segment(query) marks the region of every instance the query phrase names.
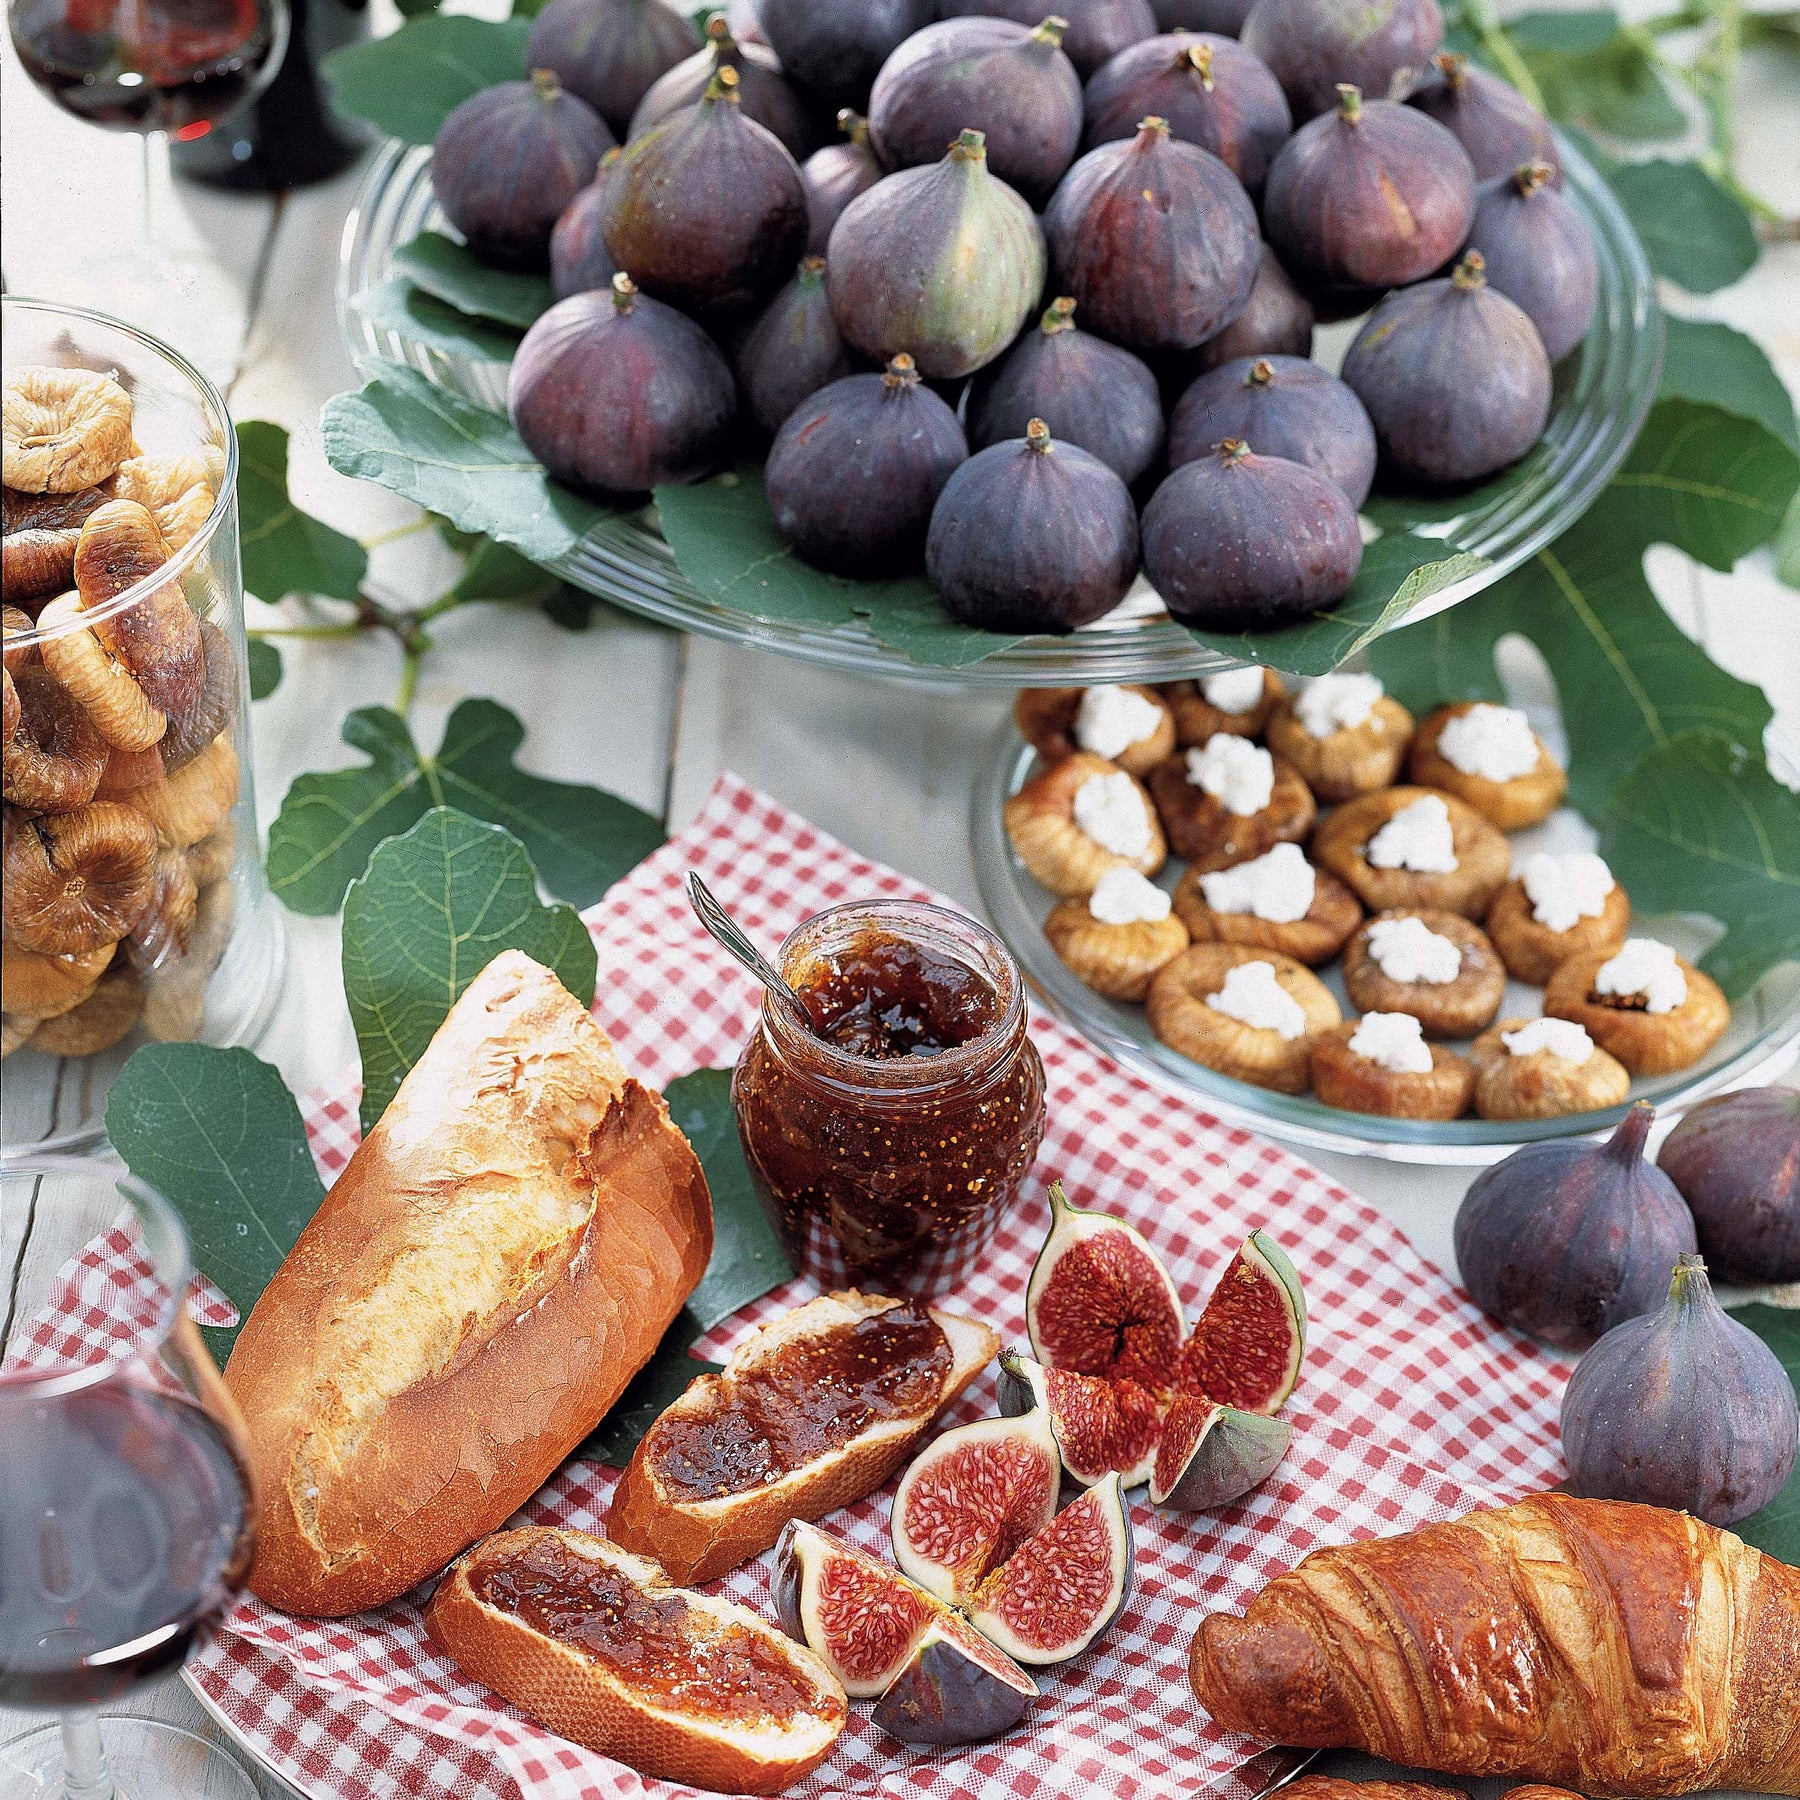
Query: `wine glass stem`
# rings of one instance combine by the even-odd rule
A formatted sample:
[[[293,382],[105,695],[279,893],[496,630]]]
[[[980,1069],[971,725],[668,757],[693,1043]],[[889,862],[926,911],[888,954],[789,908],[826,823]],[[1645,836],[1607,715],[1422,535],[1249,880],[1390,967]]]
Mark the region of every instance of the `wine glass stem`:
[[[168,134],[160,131],[141,133],[142,204],[140,226],[143,243],[152,248],[164,248],[171,200],[172,168]]]
[[[114,1785],[102,1742],[98,1711],[92,1707],[65,1711],[60,1720],[65,1767],[65,1800],[114,1800]]]

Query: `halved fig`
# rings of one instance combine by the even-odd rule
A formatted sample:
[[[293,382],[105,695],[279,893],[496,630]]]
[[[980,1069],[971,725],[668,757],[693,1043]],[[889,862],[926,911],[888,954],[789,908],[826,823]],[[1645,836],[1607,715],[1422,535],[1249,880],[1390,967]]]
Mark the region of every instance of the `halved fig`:
[[[1208,1511],[1241,1498],[1267,1479],[1285,1455],[1293,1435],[1288,1422],[1226,1406],[1198,1394],[1177,1393],[1167,1411],[1150,1481],[1150,1499],[1156,1505],[1184,1511]]]
[[[1164,1396],[1138,1382],[1050,1368],[1010,1350],[1002,1354],[998,1385],[999,1402],[1003,1415],[1047,1418],[1064,1469],[1074,1480],[1089,1486],[1116,1472],[1128,1488],[1148,1481],[1161,1433]]]
[[[943,1746],[972,1742],[999,1735],[1017,1723],[1038,1690],[1030,1677],[957,1615],[949,1612],[930,1626],[872,1713],[874,1724],[903,1742]]]
[[[986,1577],[1055,1516],[1062,1468],[1049,1416],[1040,1409],[1021,1416],[982,1420],[945,1432],[916,1457],[901,1480],[892,1504],[890,1526],[896,1562],[925,1590],[943,1600],[962,1604]]]
[[[1294,1390],[1304,1352],[1306,1314],[1300,1280],[1290,1261],[1269,1235],[1254,1230],[1219,1280],[1199,1320],[1182,1349],[1175,1384],[1178,1388],[1251,1413],[1276,1414]]]
[[[1115,1472],[1079,1496],[1014,1552],[979,1588],[970,1607],[970,1621],[983,1635],[1020,1663],[1035,1665],[1059,1663],[1077,1656],[1111,1626],[1130,1596],[1134,1544],[1119,1477]]]

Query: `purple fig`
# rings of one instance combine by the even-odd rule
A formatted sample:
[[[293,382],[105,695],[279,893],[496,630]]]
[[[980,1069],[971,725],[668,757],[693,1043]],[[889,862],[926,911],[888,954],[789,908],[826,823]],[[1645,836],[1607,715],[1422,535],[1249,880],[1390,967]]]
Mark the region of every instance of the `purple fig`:
[[[912,358],[904,353],[894,356],[884,374],[849,375],[805,398],[778,430],[764,470],[767,497],[776,524],[807,562],[836,573],[894,577],[919,566],[935,500],[968,452],[964,431],[949,406],[922,383]]]
[[[828,290],[837,327],[848,342],[874,358],[906,350],[924,375],[938,379],[965,375],[993,360],[1009,345],[1042,292],[1045,270],[1044,236],[1027,202],[987,169],[983,134],[965,129],[939,163],[890,175],[849,203],[833,230],[828,250]]]
[[[833,226],[848,204],[882,178],[883,168],[870,147],[867,120],[863,115],[845,107],[837,113],[837,125],[847,141],[818,149],[800,167],[808,203],[808,254],[824,255]]]
[[[433,144],[432,181],[440,206],[477,256],[489,262],[511,267],[544,267],[552,231],[562,211],[593,178],[602,154],[612,146],[612,136],[593,108],[563,88],[554,74],[539,68],[529,81],[504,82],[480,91],[454,108],[441,124]]]
[[[1391,294],[1376,307],[1354,340],[1342,366],[1342,378],[1360,397],[1374,426],[1384,465],[1407,480],[1432,484],[1466,483],[1494,473],[1523,456],[1543,435],[1551,398],[1550,363],[1534,325],[1515,303],[1487,286],[1480,252],[1469,251],[1450,276]]]
[[[1480,187],[1466,248],[1482,253],[1488,286],[1515,302],[1534,323],[1551,363],[1559,361],[1585,337],[1597,306],[1598,264],[1593,241],[1582,213],[1565,192],[1553,185],[1555,170],[1546,162],[1527,162],[1512,173]]]
[[[527,66],[554,70],[566,88],[596,109],[615,134],[625,135],[639,101],[660,76],[702,47],[693,21],[660,0],[549,0],[534,20],[527,43]]]
[[[701,327],[671,307],[638,293],[628,274],[615,274],[609,291],[580,293],[556,303],[531,326],[514,357],[508,387],[508,408],[520,438],[558,481],[608,494],[625,494],[698,480],[716,467],[728,448],[735,409],[735,389],[724,355]]]
[[[884,63],[869,97],[869,129],[872,146],[886,167],[897,168],[936,162],[962,129],[970,126],[983,132],[989,170],[1037,205],[1043,204],[1076,154],[1082,127],[1082,84],[1061,47],[1063,20],[1052,15],[1032,30],[1002,18],[955,18],[931,25],[905,41]]]
[[[871,84],[886,57],[932,18],[930,0],[760,0],[761,25],[788,78],[826,106],[865,106]]]
[[[968,400],[970,438],[978,449],[1025,436],[1031,419],[1040,418],[1057,441],[1084,449],[1104,462],[1129,485],[1154,461],[1163,444],[1164,427],[1157,381],[1147,366],[1131,353],[1075,328],[1075,301],[1062,296],[1043,315],[1037,330],[1026,333],[1004,358],[978,376]]]
[[[1721,1279],[1746,1284],[1800,1282],[1800,1093],[1785,1088],[1767,1087],[1742,1090],[1704,1100],[1689,1110],[1663,1145],[1657,1164],[1674,1182],[1694,1214],[1700,1249]]]
[[[1160,32],[1192,31],[1239,37],[1252,0],[1151,0],[1152,9]]]
[[[1136,350],[1190,348],[1215,334],[1244,308],[1256,277],[1260,253],[1255,211],[1242,186],[1221,161],[1193,145],[1172,140],[1166,121],[1151,116],[1131,141],[1104,144],[1079,159],[1058,188],[1044,219],[1059,289],[1077,299],[1087,326]]]
[[[1333,108],[1340,84],[1350,84],[1375,97],[1404,99],[1414,80],[1425,70],[1442,40],[1445,22],[1437,0],[1255,0],[1238,35],[1244,45],[1269,65],[1287,94],[1297,121],[1306,121]]]
[[[774,52],[761,44],[736,42],[724,17],[716,15],[707,24],[705,47],[656,78],[633,113],[626,137],[639,138],[678,110],[700,103],[717,69],[728,66],[737,71],[739,100],[743,115],[773,133],[796,159],[807,156],[813,140],[808,114],[799,96],[784,78]]]
[[[741,44],[753,43],[771,47],[761,21],[760,0],[728,0],[724,14],[729,30],[736,41]]]
[[[1410,103],[1441,123],[1464,145],[1480,181],[1496,179],[1531,161],[1550,164],[1560,182],[1560,161],[1549,122],[1517,90],[1495,75],[1473,66],[1466,56],[1441,52],[1434,60],[1441,78],[1413,93]]]
[[[605,153],[593,180],[575,196],[559,217],[550,237],[550,258],[552,289],[556,299],[609,286],[616,269],[606,252],[603,234],[604,207],[601,187],[607,173],[622,154],[616,145]]]
[[[852,358],[832,320],[826,290],[824,258],[804,258],[794,278],[774,298],[737,345],[734,362],[744,408],[763,433],[772,437],[803,399],[854,372]]]
[[[1307,359],[1289,356],[1238,359],[1198,378],[1181,398],[1170,421],[1169,462],[1172,469],[1211,452],[1226,439],[1243,439],[1259,454],[1304,464],[1339,488],[1354,508],[1363,504],[1373,480],[1377,457],[1375,433],[1361,402],[1344,383]]]
[[[1568,1491],[1580,1497],[1639,1502],[1689,1513],[1717,1527],[1728,1527],[1768,1506],[1785,1487],[1800,1446],[1800,1407],[1787,1372],[1769,1345],[1718,1305],[1699,1256],[1684,1253],[1676,1260],[1665,1306],[1609,1329],[1582,1359],[1566,1389],[1561,1414],[1561,1437],[1568,1470]]]
[[[716,315],[740,312],[767,298],[788,278],[802,251],[806,234],[806,199],[796,163],[772,133],[741,114],[737,71],[728,67],[716,71],[702,100],[628,143],[603,186],[606,251],[646,292],[697,313]]]
[[[1166,118],[1172,137],[1197,145],[1223,160],[1253,196],[1261,192],[1270,161],[1292,132],[1292,116],[1279,84],[1264,64],[1231,38],[1220,35],[1175,33],[1150,39],[1121,51],[1088,82],[1085,99],[1085,146],[1134,137],[1146,115]]]
[[[1176,468],[1156,491],[1144,513],[1142,535],[1145,572],[1173,617],[1214,630],[1258,629],[1288,623],[1333,603],[1349,590],[1361,565],[1362,547],[1355,509],[1340,489],[1304,465],[1278,457],[1256,455],[1240,440],[1226,440],[1216,451]]]
[[[1301,126],[1281,149],[1270,168],[1264,195],[1264,223],[1270,244],[1289,270],[1310,287],[1373,290],[1405,285],[1432,274],[1453,257],[1467,236],[1475,206],[1475,176],[1467,154],[1447,130],[1417,110],[1383,101],[1364,101],[1358,88],[1345,85],[1336,109]]]
[[[1286,1421],[1216,1403],[1199,1394],[1177,1392],[1166,1415],[1148,1490],[1152,1505],[1187,1512],[1210,1511],[1245,1497],[1273,1473],[1291,1445],[1293,1429]]]
[[[1314,309],[1266,244],[1260,250],[1258,270],[1247,304],[1223,330],[1190,353],[1193,373],[1201,373],[1239,357],[1277,354],[1310,357],[1313,346]]]
[[[1125,484],[1104,462],[1072,444],[1056,445],[1042,420],[1033,419],[1023,438],[997,443],[977,453],[953,473],[934,507],[926,550],[927,575],[950,611],[964,622],[988,630],[1028,633],[1065,632],[1106,614],[1123,598],[1139,567],[1137,513]]]
[[[977,15],[1007,19],[1027,26],[1035,26],[1050,12],[1066,21],[1061,46],[1084,82],[1122,48],[1155,34],[1158,26],[1148,0],[1037,0],[940,0],[937,13],[943,18]]]

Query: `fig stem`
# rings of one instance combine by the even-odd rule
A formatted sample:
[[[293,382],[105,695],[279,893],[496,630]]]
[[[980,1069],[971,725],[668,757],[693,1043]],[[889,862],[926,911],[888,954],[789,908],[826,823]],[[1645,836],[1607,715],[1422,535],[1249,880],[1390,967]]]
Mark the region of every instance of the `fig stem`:
[[[628,314],[633,310],[638,292],[636,285],[627,273],[620,271],[613,276],[611,284],[612,300],[616,311],[621,314]]]
[[[1641,1160],[1650,1128],[1655,1116],[1654,1109],[1648,1101],[1639,1100],[1633,1104],[1606,1145],[1606,1152],[1622,1163],[1630,1164]]]
[[[1464,54],[1440,51],[1433,59],[1449,86],[1454,90],[1460,90],[1467,80],[1470,59]]]
[[[985,133],[971,128],[964,128],[949,148],[948,155],[951,160],[961,163],[986,163]]]
[[[824,256],[815,254],[803,257],[799,265],[799,274],[815,279],[822,276],[826,268],[826,260]]]
[[[724,13],[715,15],[707,24],[706,34],[710,46],[716,53],[734,51],[737,47]]]
[[[740,78],[736,69],[727,65],[716,69],[710,79],[703,97],[705,101],[716,104],[723,101],[735,104],[740,101],[739,84]]]
[[[1257,358],[1246,375],[1244,385],[1260,387],[1269,385],[1273,380],[1275,372],[1271,363],[1265,358]]]
[[[1041,418],[1033,418],[1027,423],[1025,440],[1029,449],[1039,454],[1048,454],[1052,448],[1051,434],[1046,423]]]
[[[1052,14],[1045,17],[1031,34],[1033,39],[1054,49],[1061,47],[1064,35],[1068,28],[1068,20],[1058,15]]]
[[[884,387],[890,392],[909,391],[917,387],[921,379],[913,357],[907,352],[898,352],[888,361],[883,376]]]
[[[1336,91],[1339,97],[1339,113],[1346,123],[1355,124],[1360,120],[1363,104],[1363,96],[1361,90],[1353,84],[1341,83],[1336,85]]]
[[[1251,452],[1247,441],[1237,438],[1226,438],[1217,447],[1221,461],[1227,467],[1239,465]]]
[[[836,116],[836,121],[839,131],[854,144],[866,145],[868,141],[868,123],[866,117],[853,109],[846,107],[839,110]]]
[[[1074,329],[1074,314],[1077,302],[1070,296],[1061,296],[1054,299],[1042,315],[1040,325],[1043,332],[1048,335]]]
[[[1471,292],[1486,286],[1485,259],[1479,250],[1469,250],[1456,265],[1451,274],[1452,284],[1461,291]]]
[[[1186,66],[1199,76],[1204,90],[1210,92],[1214,89],[1213,52],[1211,45],[1203,43],[1196,43],[1185,46],[1177,60],[1177,67]]]
[[[1137,141],[1141,146],[1146,140],[1146,134],[1154,141],[1168,138],[1170,128],[1166,119],[1156,115],[1148,115],[1139,121],[1139,137]]]
[[[1529,199],[1551,182],[1555,172],[1549,164],[1540,160],[1533,160],[1523,164],[1516,170],[1513,178],[1514,184],[1521,197]]]
[[[553,101],[562,91],[560,80],[554,71],[547,68],[535,68],[530,73],[531,83],[538,97],[546,101]]]
[[[1679,1254],[1673,1268],[1669,1292],[1670,1306],[1686,1306],[1703,1303],[1713,1297],[1703,1257],[1698,1253],[1684,1253]]]

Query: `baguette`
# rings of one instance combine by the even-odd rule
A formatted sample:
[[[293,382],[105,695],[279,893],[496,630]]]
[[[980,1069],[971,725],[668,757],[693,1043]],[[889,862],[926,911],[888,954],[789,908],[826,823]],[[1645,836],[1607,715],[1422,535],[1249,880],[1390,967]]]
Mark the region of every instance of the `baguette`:
[[[896,1299],[850,1291],[821,1295],[764,1326],[734,1352],[722,1373],[698,1376],[642,1437],[614,1493],[607,1527],[614,1542],[657,1559],[678,1582],[709,1581],[773,1546],[789,1519],[816,1519],[875,1490],[899,1468],[941,1411],[959,1397],[1000,1348],[997,1334],[975,1321]]]
[[[698,1160],[657,1096],[627,1076],[604,1034],[552,973],[516,951],[491,961],[458,1001],[251,1311],[224,1374],[247,1422],[261,1517],[249,1586],[274,1607],[309,1616],[343,1616],[401,1595],[508,1518],[603,1417],[704,1273],[713,1242],[710,1199]]]
[[[456,1664],[548,1728],[650,1776],[728,1793],[775,1794],[817,1767],[834,1746],[849,1716],[843,1688],[822,1660],[741,1605],[675,1588],[655,1564],[579,1531],[530,1527],[498,1533],[467,1553],[439,1585],[426,1613],[428,1635]]]

